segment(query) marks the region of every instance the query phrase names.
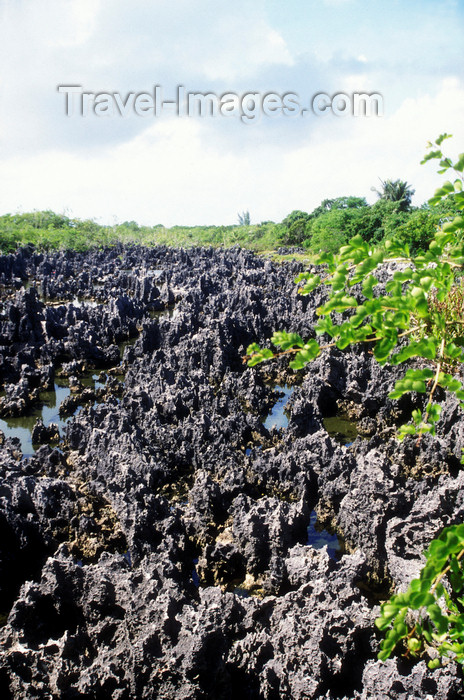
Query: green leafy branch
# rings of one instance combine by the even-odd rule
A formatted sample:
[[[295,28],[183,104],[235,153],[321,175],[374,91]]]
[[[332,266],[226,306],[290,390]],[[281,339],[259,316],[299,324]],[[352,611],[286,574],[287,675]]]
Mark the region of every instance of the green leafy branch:
[[[306,296],[322,285],[328,288],[328,300],[316,311],[320,319],[314,328],[316,337],[328,336],[329,342],[319,343],[316,339],[304,340],[296,333],[278,331],[270,338],[277,351],[253,343],[247,349],[246,361],[252,366],[275,357],[294,355],[288,366],[295,370],[301,369],[327,348],[336,347],[341,350],[355,344],[371,344],[373,355],[380,364],[398,365],[418,357],[429,366],[407,370],[404,377],[396,382],[389,398],[398,399],[410,391],[428,395],[425,410],[412,412],[412,422],[399,428],[400,439],[409,434],[435,433],[435,424],[439,419],[441,408],[433,399],[438,388],[454,393],[464,409],[464,386],[445,369],[454,370],[464,359],[464,339],[455,327],[463,322],[454,315],[451,320],[443,311],[456,288],[456,271],[464,265],[463,218],[459,216],[438,230],[425,253],[411,257],[407,246],[388,241],[383,245],[372,247],[358,234],[336,254],[324,253],[315,262],[324,268],[318,275],[304,272],[296,277],[295,283],[300,284],[299,293]],[[464,153],[455,162],[444,156],[439,146],[450,135],[444,134],[435,141],[437,149],[429,153],[422,162],[439,157],[441,172],[451,169],[459,175],[464,171]],[[464,204],[461,175],[452,184],[449,180],[436,191],[429,203],[433,206],[446,197],[453,196],[460,206]],[[388,283],[381,285],[379,271],[391,262],[397,267]]]
[[[426,553],[427,562],[419,577],[411,582],[406,592],[394,595],[381,606],[381,613],[375,622],[377,628],[385,633],[385,637],[380,644],[379,660],[386,660],[401,643],[405,657],[417,658],[426,654],[432,659],[427,663],[430,669],[436,668],[441,664],[443,659],[453,659],[464,666],[464,575],[462,559],[464,555],[464,523],[445,528],[437,539],[432,541]]]

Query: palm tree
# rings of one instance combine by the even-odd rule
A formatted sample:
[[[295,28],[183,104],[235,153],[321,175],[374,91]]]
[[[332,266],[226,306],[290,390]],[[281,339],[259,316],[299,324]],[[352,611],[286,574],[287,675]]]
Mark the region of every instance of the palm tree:
[[[405,211],[409,210],[411,203],[411,199],[415,192],[407,182],[399,179],[394,181],[390,180],[390,179],[383,181],[379,177],[382,188],[381,192],[372,186],[371,190],[376,192],[380,199],[393,202],[399,202],[399,211]]]
[[[249,226],[251,223],[250,215],[249,211],[245,211],[240,214],[238,214],[238,222],[240,226]]]

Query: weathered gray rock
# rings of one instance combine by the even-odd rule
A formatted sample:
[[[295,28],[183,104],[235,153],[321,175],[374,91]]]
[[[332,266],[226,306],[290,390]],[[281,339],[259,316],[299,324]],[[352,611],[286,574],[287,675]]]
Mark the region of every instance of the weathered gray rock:
[[[257,698],[461,698],[463,681],[454,665],[431,672],[423,661],[409,666],[395,658],[382,665],[376,658],[380,636],[372,625],[378,613],[376,594],[386,596],[388,585],[404,588],[423,565],[422,551],[443,526],[463,520],[463,478],[459,463],[464,440],[464,424],[456,402],[446,400],[436,438],[395,440],[396,426],[406,419],[414,401],[391,402],[387,397],[402,368],[379,367],[367,350],[328,351],[295,377],[282,362],[249,370],[242,360],[250,341],[266,342],[274,330],[287,327],[309,338],[324,292],[301,298],[291,280],[302,268],[298,262],[281,267],[243,250],[140,248],[128,246],[107,251],[43,253],[25,250],[0,261],[0,276],[13,290],[0,304],[0,378],[6,390],[0,409],[4,415],[20,415],[38,403],[41,389],[52,388],[56,370],[77,389],[62,405],[60,415],[78,413],[69,420],[59,451],[44,444],[31,459],[21,459],[19,440],[0,438],[0,585],[6,621],[1,630],[0,695],[17,698]],[[312,511],[318,514],[318,527],[334,527],[345,540],[346,553],[337,559],[307,543]],[[265,429],[262,419],[276,402],[276,380],[295,383],[287,429]],[[360,435],[348,445],[326,431],[326,419],[341,410],[361,425]],[[84,388],[84,369],[99,367],[108,375],[104,389]],[[34,436],[49,439],[49,431],[39,420]],[[25,278],[35,281],[36,288],[20,289]],[[175,313],[156,314],[176,302]]]

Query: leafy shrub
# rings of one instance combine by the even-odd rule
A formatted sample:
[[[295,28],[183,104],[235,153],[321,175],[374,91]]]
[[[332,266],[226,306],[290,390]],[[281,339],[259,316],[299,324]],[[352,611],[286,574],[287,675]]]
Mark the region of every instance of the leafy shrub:
[[[401,245],[408,245],[411,254],[416,254],[421,251],[425,252],[433,239],[441,218],[439,214],[433,211],[421,209],[412,212],[408,218],[397,225],[389,235]]]
[[[300,245],[308,236],[308,226],[310,219],[310,215],[307,213],[299,210],[295,210],[282,220],[280,239],[281,243],[288,245]]]

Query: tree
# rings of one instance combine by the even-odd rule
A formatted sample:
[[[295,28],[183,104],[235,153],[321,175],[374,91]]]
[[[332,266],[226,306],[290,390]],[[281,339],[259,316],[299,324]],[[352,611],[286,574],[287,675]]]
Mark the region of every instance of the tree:
[[[401,211],[408,211],[410,207],[412,197],[415,192],[408,183],[399,179],[394,181],[388,179],[384,181],[380,179],[382,189],[380,191],[373,187],[372,190],[376,192],[380,199],[383,199],[392,202],[398,202]]]
[[[354,223],[359,216],[360,212],[369,208],[364,197],[344,196],[332,199],[326,199],[309,214],[300,210],[293,210],[282,222],[284,229],[281,238],[283,243],[293,245],[306,244],[312,250],[317,252],[327,250],[334,252],[355,233]]]
[[[249,211],[244,211],[240,214],[238,214],[238,222],[240,226],[249,226],[251,223],[250,215]]]
[[[331,199],[324,199],[319,206],[314,209],[309,217],[313,219],[327,212],[336,209],[355,209],[369,206],[365,198],[350,196],[344,196]]]
[[[380,243],[385,237],[392,237],[396,229],[407,220],[410,214],[400,210],[397,202],[389,201],[385,199],[380,199],[371,206],[361,210],[361,215],[357,222],[357,227],[355,232],[362,236],[364,240],[373,244]]]
[[[308,235],[308,226],[310,219],[310,215],[306,212],[299,210],[295,210],[282,220],[282,233],[280,237],[281,242],[288,245],[299,245],[304,242]]]
[[[308,245],[311,251],[317,253],[322,251],[334,253],[352,237],[356,233],[357,225],[361,216],[361,210],[356,208],[332,208],[321,214],[312,221],[308,227],[309,241]]]
[[[435,235],[438,226],[440,222],[441,216],[436,212],[424,209],[419,209],[412,212],[405,221],[396,226],[392,234],[390,234],[392,239],[396,241],[401,245],[408,245],[410,254],[415,255],[421,251],[425,252],[430,244]]]

